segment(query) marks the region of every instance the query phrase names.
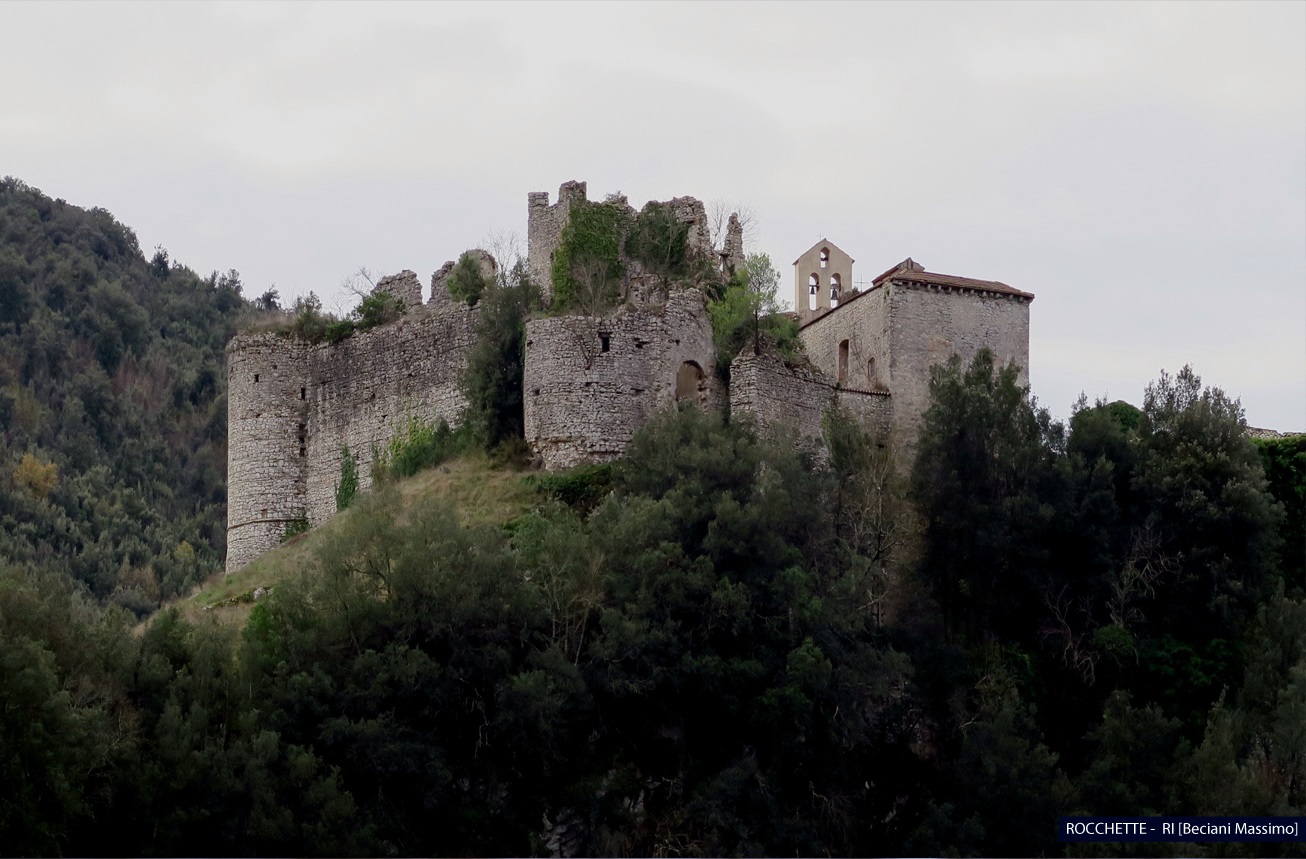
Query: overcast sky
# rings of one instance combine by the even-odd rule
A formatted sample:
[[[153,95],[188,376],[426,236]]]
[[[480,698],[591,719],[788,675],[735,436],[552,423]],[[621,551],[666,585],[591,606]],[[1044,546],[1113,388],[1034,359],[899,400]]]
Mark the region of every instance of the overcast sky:
[[[423,278],[494,231],[526,233],[526,193],[586,179],[592,200],[620,190],[635,204],[681,195],[745,202],[757,211],[759,233],[749,250],[769,253],[792,295],[792,260],[824,235],[855,257],[854,280],[867,280],[908,255],[937,272],[1001,281],[1038,295],[1031,308],[1031,381],[1035,396],[1063,418],[1079,392],[1140,403],[1146,383],[1189,362],[1205,381],[1241,398],[1252,426],[1306,430],[1306,3],[713,3],[681,4],[26,3],[0,2],[0,171],[83,207],[103,206],[135,231],[147,256],[157,244],[200,273],[237,268],[251,297],[275,284],[285,301],[314,289],[330,307],[350,307],[340,283],[360,265],[384,274],[410,267]]]

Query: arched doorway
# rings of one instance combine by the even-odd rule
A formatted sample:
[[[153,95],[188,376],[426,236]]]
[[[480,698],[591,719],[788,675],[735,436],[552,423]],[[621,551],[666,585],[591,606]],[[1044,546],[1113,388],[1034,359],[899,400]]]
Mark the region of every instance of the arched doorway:
[[[677,402],[686,401],[692,402],[701,407],[705,405],[707,389],[705,375],[700,365],[692,361],[686,361],[681,364],[676,377],[676,391],[675,396]]]

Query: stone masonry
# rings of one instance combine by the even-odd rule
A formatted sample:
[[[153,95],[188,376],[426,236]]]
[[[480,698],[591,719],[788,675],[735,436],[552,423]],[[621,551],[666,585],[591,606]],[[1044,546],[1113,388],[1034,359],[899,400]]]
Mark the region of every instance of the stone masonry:
[[[525,434],[528,442],[547,469],[563,468],[589,461],[611,460],[620,455],[636,431],[658,410],[686,400],[706,408],[716,408],[724,401],[713,368],[714,348],[704,295],[693,289],[673,292],[665,304],[626,305],[607,317],[559,316],[533,320],[527,324],[524,381]]]
[[[751,415],[763,431],[787,432],[821,456],[822,419],[835,404],[881,437],[892,436],[901,454],[910,455],[927,404],[930,367],[956,354],[968,362],[980,348],[990,348],[1000,363],[1015,361],[1028,379],[1029,294],[997,282],[927,272],[909,258],[875,279],[866,291],[851,289],[851,257],[846,260],[845,293],[811,312],[799,314],[805,358],[787,365],[777,354],[753,355],[749,349],[732,361],[728,392],[715,371],[716,354],[706,296],[695,288],[670,288],[631,265],[623,305],[604,316],[540,316],[527,322],[523,387],[525,434],[538,460],[549,470],[619,457],[637,431],[658,411],[687,401],[705,409],[729,406],[732,415]],[[383,448],[414,418],[458,424],[466,404],[458,383],[474,345],[479,312],[449,296],[447,281],[455,262],[448,262],[432,276],[431,295],[424,305],[417,276],[409,270],[383,279],[375,287],[401,298],[405,312],[400,319],[333,344],[310,344],[281,334],[239,334],[229,345],[228,569],[231,572],[279,544],[287,524],[304,517],[318,525],[333,516],[343,448],[347,446],[359,463],[360,486],[369,485],[373,451]],[[565,182],[551,206],[548,193],[528,194],[528,273],[547,296],[552,279],[553,258],[573,207],[587,198],[585,182]],[[808,267],[823,277],[842,272],[846,255],[824,239],[795,263],[796,297],[807,298]],[[704,205],[690,196],[667,203],[690,229],[688,242],[692,254],[712,254]],[[745,260],[741,227],[733,215],[717,254],[722,269],[738,268]],[[475,251],[488,277],[498,272],[491,255]],[[827,266],[811,255],[827,251]]]
[[[892,394],[890,429],[905,455],[909,455],[929,400],[929,372],[932,365],[945,362],[955,353],[968,363],[981,348],[991,349],[999,365],[1014,361],[1021,369],[1020,384],[1028,384],[1029,305],[1035,296],[998,282],[931,273],[909,258],[875,279],[868,290],[848,296],[836,309],[824,313],[802,327],[799,333],[810,361],[844,390]]]
[[[422,308],[418,286],[418,306],[396,322],[351,336],[336,344],[311,344],[278,334],[238,335],[228,346],[228,572],[279,545],[287,525],[303,516],[316,526],[335,513],[335,489],[341,474],[342,448],[347,445],[359,464],[360,487],[369,486],[373,448],[383,448],[412,415],[430,422],[459,422],[465,403],[457,383],[474,340],[477,310],[444,302],[437,308]],[[377,289],[416,285],[416,275],[408,271],[380,282]]]

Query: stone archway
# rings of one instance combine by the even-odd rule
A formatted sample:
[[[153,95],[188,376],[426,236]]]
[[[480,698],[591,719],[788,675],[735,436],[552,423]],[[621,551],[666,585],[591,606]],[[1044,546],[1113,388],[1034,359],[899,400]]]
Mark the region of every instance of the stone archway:
[[[677,402],[690,401],[701,407],[706,405],[707,386],[704,372],[698,363],[691,361],[686,361],[681,364],[676,376],[675,398]]]

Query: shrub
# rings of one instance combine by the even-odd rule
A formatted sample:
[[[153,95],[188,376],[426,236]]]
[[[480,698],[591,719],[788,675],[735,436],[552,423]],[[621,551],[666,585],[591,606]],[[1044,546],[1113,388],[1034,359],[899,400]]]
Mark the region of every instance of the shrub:
[[[297,298],[294,307],[294,316],[290,330],[292,335],[314,343],[321,342],[326,336],[329,324],[334,320],[330,315],[323,312],[321,301],[313,291],[306,296]]]
[[[528,476],[526,483],[537,491],[570,507],[583,515],[588,513],[612,490],[614,483],[614,466],[610,463],[577,466],[564,472]]]
[[[281,542],[284,543],[288,542],[295,537],[310,530],[310,524],[308,520],[306,512],[301,511],[297,518],[286,523]]]
[[[357,328],[353,320],[349,319],[344,319],[340,320],[331,320],[325,325],[324,338],[328,343],[337,343],[345,339],[353,334]]]
[[[341,477],[335,488],[336,510],[341,511],[347,509],[357,493],[359,487],[357,463],[347,445],[342,447]]]
[[[446,461],[466,449],[468,434],[464,431],[452,431],[446,421],[442,420],[436,425],[414,415],[410,415],[406,426],[397,432],[385,448],[376,452],[373,464],[373,482],[382,482],[388,479],[408,476]]]
[[[360,303],[353,313],[356,320],[358,330],[367,330],[394,321],[402,315],[405,309],[403,301],[397,296],[390,292],[382,290],[363,297]]]

